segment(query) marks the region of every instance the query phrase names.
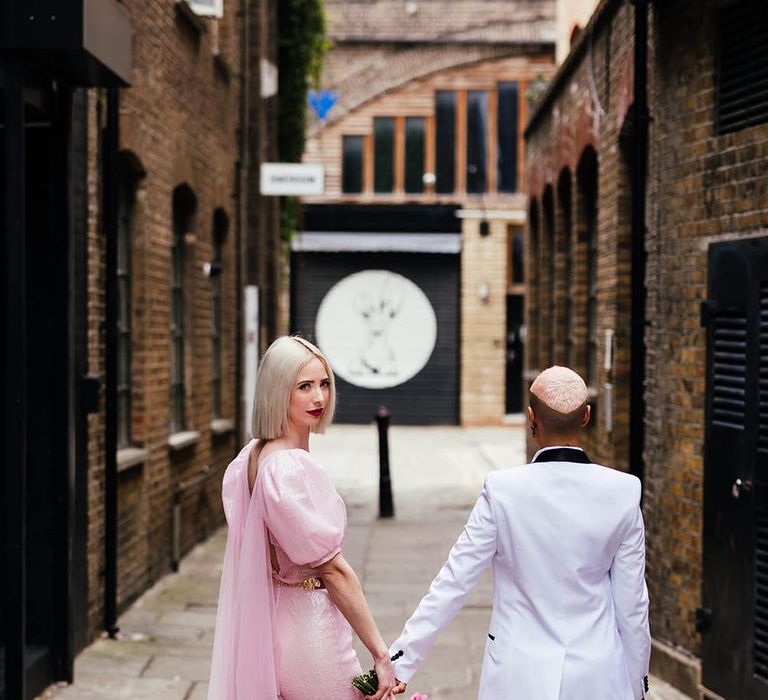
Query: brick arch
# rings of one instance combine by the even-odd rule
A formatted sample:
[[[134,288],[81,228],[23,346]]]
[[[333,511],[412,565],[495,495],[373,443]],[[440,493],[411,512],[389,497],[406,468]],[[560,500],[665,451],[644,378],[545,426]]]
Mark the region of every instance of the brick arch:
[[[416,47],[410,49],[386,48],[376,52],[370,51],[371,56],[352,72],[346,73],[337,81],[323,83],[323,88],[337,92],[338,100],[325,121],[321,122],[316,119],[309,126],[309,136],[316,136],[326,127],[336,124],[348,115],[374,100],[402,88],[411,83],[428,79],[437,73],[463,68],[480,63],[496,61],[525,54],[520,46],[490,46],[479,45],[465,45],[460,52],[454,46]],[[339,52],[338,60],[343,60],[343,52]]]
[[[557,132],[557,160],[555,164],[556,172],[560,172],[564,169],[575,170],[581,154],[588,148],[599,150],[599,141],[600,119],[596,112],[598,108],[593,102],[591,97],[585,97],[580,101],[574,117],[568,122],[561,125]]]
[[[139,156],[133,151],[129,149],[122,149],[118,155],[118,166],[121,178],[126,177],[138,180],[146,176],[147,172]]]

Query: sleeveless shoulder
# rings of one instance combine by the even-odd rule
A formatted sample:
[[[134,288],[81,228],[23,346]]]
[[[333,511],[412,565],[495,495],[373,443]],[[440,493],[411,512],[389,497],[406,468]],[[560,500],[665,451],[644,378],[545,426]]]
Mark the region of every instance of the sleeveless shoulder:
[[[304,450],[293,449],[274,452],[263,459],[260,465],[261,477],[260,482],[265,504],[265,521],[270,532],[291,561],[298,565],[319,566],[340,552],[346,528],[346,509],[329,476],[317,460]]]

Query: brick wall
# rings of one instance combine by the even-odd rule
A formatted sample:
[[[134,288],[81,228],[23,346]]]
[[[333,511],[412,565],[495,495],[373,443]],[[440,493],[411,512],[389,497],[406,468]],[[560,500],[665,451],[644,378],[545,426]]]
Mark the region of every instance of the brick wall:
[[[649,570],[657,603],[654,621],[658,636],[696,654],[701,640],[694,628],[696,607],[701,604],[703,463],[706,336],[700,325],[700,302],[706,298],[708,244],[721,240],[768,234],[768,124],[721,136],[715,133],[715,2],[709,0],[694,7],[689,3],[675,1],[655,10],[654,102],[649,196],[648,279],[647,385],[646,500],[648,511],[665,515],[649,522]]]
[[[461,421],[463,425],[496,423],[500,421],[505,412],[506,303],[508,271],[508,222],[502,219],[487,221],[488,229],[487,235],[480,235],[481,219],[464,219],[462,227],[461,281]],[[481,289],[487,292],[487,298],[481,298]]]
[[[526,155],[527,179],[535,231],[529,225],[527,278],[532,289],[527,306],[528,341],[526,367],[529,378],[552,364],[569,364],[586,378],[589,365],[589,339],[587,329],[589,283],[597,287],[595,364],[598,370],[590,383],[594,418],[585,435],[585,446],[594,460],[622,469],[628,470],[629,392],[629,304],[630,300],[629,217],[630,172],[621,137],[629,103],[623,97],[631,82],[632,36],[631,7],[619,7],[612,21],[592,36],[592,65],[578,63],[550,109],[543,111],[527,140]],[[587,218],[590,195],[584,191],[589,161],[593,153],[598,153],[597,194],[597,246],[599,260],[593,282],[588,278],[588,256],[590,241]],[[605,369],[606,331],[613,332],[613,362],[610,369]],[[614,414],[611,426],[606,425],[606,412]]]
[[[649,94],[651,113],[646,239],[647,269],[644,510],[647,536],[647,577],[651,601],[651,628],[655,641],[653,669],[691,694],[698,694],[700,637],[695,628],[695,611],[702,601],[702,530],[706,336],[700,325],[700,302],[706,298],[708,244],[722,240],[768,235],[768,124],[718,137],[715,127],[716,1],[695,3],[678,0],[653,4],[650,16]],[[632,98],[632,10],[630,5],[604,2],[600,6],[611,7],[591,37],[591,78],[586,51],[559,83],[553,99],[534,124],[528,138],[528,179],[535,213],[528,235],[538,253],[529,259],[529,278],[534,286],[529,296],[529,372],[533,372],[562,357],[548,355],[546,306],[548,246],[545,234],[543,196],[549,185],[558,207],[556,183],[564,167],[574,171],[587,143],[597,151],[599,248],[597,278],[599,331],[598,374],[594,385],[597,420],[587,436],[587,450],[598,460],[625,469],[628,461],[629,286],[630,264],[629,249],[630,163],[626,147],[631,122],[626,113]],[[574,345],[583,345],[584,283],[581,217],[577,192],[574,271],[571,281],[577,320],[573,330]],[[615,330],[613,375],[603,370],[604,348],[602,332],[607,328]],[[609,381],[614,385],[614,429],[605,431],[605,383]],[[573,366],[584,372],[584,356],[576,354]],[[596,109],[595,94],[603,109]]]
[[[328,31],[331,38],[339,42],[357,37],[368,39],[452,40],[481,39],[487,41],[536,40],[549,35],[555,15],[555,0],[483,0],[479,3],[475,0],[421,0],[410,7],[400,0],[325,0],[325,5],[328,21]]]
[[[240,399],[237,378],[237,266],[241,264],[235,230],[238,214],[236,171],[240,106],[241,30],[243,19],[234,3],[225,3],[224,18],[188,20],[173,3],[126,0],[134,31],[132,86],[120,92],[120,151],[142,174],[137,183],[131,255],[131,318],[132,446],[141,453],[139,459],[125,461],[119,452],[118,517],[118,598],[122,608],[171,568],[173,542],[172,518],[175,492],[181,491],[180,554],[184,553],[224,521],[220,503],[221,474],[236,450],[238,437],[234,421]],[[170,418],[172,194],[180,184],[190,188],[197,201],[196,210],[184,235],[185,428],[198,434],[193,443],[181,450],[169,449]],[[89,372],[104,379],[105,253],[101,217],[100,125],[104,124],[104,92],[91,90],[89,108]],[[94,635],[102,626],[104,587],[104,412],[89,417],[88,592],[89,628]],[[212,347],[213,289],[211,280],[203,274],[203,265],[214,258],[213,223],[216,210],[225,213],[229,222],[222,246],[221,304],[222,312],[222,345],[221,423],[214,424],[212,400],[213,351]],[[276,240],[276,216],[268,217],[251,233],[265,271],[259,282],[271,273],[277,253],[260,239]],[[263,109],[261,129],[274,121],[274,100]],[[267,297],[277,307],[275,291]],[[258,150],[253,161],[258,172]],[[274,139],[273,132],[260,140]]]

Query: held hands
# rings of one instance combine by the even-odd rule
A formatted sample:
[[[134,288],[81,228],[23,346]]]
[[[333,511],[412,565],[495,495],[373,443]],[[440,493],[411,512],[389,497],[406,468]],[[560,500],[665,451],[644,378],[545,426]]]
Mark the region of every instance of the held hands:
[[[392,696],[397,682],[395,678],[392,663],[387,652],[374,658],[374,669],[378,678],[378,688],[376,694],[369,696],[365,696],[370,700],[389,700]]]
[[[402,655],[402,651],[390,660],[387,650],[374,657],[374,669],[358,676],[352,681],[352,685],[363,693],[365,700],[393,700],[394,696],[404,693],[406,689],[406,683],[395,678],[392,661]],[[426,700],[426,696],[417,695],[419,699],[424,698]],[[411,700],[416,700],[416,696]]]

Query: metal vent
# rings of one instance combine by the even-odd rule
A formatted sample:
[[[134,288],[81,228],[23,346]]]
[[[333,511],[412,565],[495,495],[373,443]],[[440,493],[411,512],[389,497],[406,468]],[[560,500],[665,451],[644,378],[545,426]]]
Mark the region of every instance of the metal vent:
[[[745,429],[747,350],[747,321],[744,315],[732,313],[717,314],[714,323],[714,342],[713,383],[712,425],[739,430]]]
[[[768,513],[757,513],[756,522],[755,565],[755,603],[754,626],[754,673],[757,677],[768,680]]]
[[[760,298],[759,339],[759,359],[758,412],[757,447],[759,453],[768,454],[768,282],[761,283]]]
[[[720,33],[717,96],[717,133],[724,134],[768,122],[768,4],[763,0],[743,0],[730,3],[720,11]]]

